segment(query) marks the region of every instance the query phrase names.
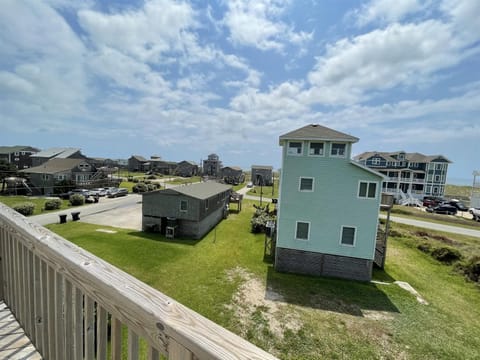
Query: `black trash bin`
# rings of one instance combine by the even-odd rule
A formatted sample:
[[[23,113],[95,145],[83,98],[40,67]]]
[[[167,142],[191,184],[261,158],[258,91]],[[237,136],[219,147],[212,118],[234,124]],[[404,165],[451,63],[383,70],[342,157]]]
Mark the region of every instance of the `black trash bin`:
[[[60,224],[63,224],[67,222],[67,214],[60,214],[59,216],[60,220]]]
[[[72,215],[72,219],[73,221],[77,221],[80,220],[80,212],[72,212],[71,215]]]

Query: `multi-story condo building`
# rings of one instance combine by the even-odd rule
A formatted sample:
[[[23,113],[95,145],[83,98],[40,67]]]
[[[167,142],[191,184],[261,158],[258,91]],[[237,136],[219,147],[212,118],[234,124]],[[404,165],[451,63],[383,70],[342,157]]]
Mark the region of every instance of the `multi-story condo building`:
[[[396,195],[397,197],[401,194],[407,194],[419,199],[425,196],[443,196],[447,177],[448,165],[452,162],[442,155],[424,155],[420,153],[407,153],[403,151],[396,152],[365,152],[353,158],[360,163],[385,175],[385,179],[382,186],[384,192]]]

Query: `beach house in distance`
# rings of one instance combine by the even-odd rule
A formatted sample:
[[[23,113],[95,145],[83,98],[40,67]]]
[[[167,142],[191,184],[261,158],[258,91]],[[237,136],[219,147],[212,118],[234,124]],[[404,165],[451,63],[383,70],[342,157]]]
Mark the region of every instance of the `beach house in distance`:
[[[356,137],[316,124],[311,124],[280,136],[279,142],[282,147],[282,165],[275,259],[275,267],[277,271],[316,275],[329,276],[368,281],[371,277],[375,250],[383,175],[356,162],[351,159],[352,144],[358,141]]]

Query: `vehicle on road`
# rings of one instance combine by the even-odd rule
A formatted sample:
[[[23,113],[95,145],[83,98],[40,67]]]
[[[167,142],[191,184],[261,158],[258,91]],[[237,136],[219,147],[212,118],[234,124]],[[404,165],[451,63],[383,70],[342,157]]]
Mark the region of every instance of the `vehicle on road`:
[[[444,204],[446,203],[434,207],[430,207],[425,210],[428,212],[440,214],[453,215],[454,215],[457,213],[457,209],[456,207],[449,204]]]
[[[107,195],[106,189],[104,188],[95,188],[90,190],[90,195],[94,196],[98,195],[98,196],[102,197]]]
[[[426,207],[435,207],[446,201],[446,199],[440,197],[432,196],[425,196],[423,199],[423,206]]]
[[[446,203],[455,207],[456,207],[458,211],[468,211],[469,209],[460,201],[456,199],[452,199]]]
[[[480,221],[480,208],[471,208],[468,210],[471,215],[472,213],[472,219],[476,221]]]
[[[248,187],[246,188],[252,188],[253,187],[253,183],[252,182],[248,182],[246,186]]]
[[[124,196],[128,195],[128,189],[124,188],[119,188],[115,190],[112,190],[107,196],[110,198],[114,198],[122,196]]]

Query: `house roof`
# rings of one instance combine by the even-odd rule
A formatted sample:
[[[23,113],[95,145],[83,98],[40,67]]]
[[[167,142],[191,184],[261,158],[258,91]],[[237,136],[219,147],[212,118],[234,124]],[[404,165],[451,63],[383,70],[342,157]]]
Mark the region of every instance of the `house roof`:
[[[65,159],[59,158],[55,158],[50,160],[39,166],[34,167],[26,169],[20,170],[20,172],[28,173],[49,174],[53,174],[68,171],[76,167],[81,163],[86,161],[83,159],[73,159],[69,158]]]
[[[446,162],[451,163],[451,161],[445,157],[441,155],[425,155],[417,152],[411,153],[407,153],[403,151],[391,152],[379,152],[372,151],[368,152],[364,152],[354,157],[358,161],[366,160],[374,156],[379,156],[383,158],[387,161],[396,162],[401,161],[394,157],[397,156],[401,153],[405,154],[405,161],[423,163],[428,163],[438,159],[441,159]]]
[[[230,185],[221,184],[216,182],[210,181],[212,182],[206,182],[196,183],[188,185],[184,185],[164,190],[155,191],[155,192],[144,193],[143,196],[150,196],[154,194],[165,193],[177,193],[185,195],[194,198],[198,199],[203,200],[207,199],[213,196],[226,191],[232,188]]]
[[[194,161],[190,161],[184,160],[180,162],[179,161],[178,165],[183,164],[188,164],[194,166],[198,166]]]
[[[383,179],[387,178],[386,177],[385,175],[375,170],[363,165],[358,162],[354,160],[351,160],[350,162],[351,164],[360,168],[379,177]]]
[[[136,155],[132,155],[131,158],[136,159],[138,161],[143,162],[147,162],[148,160],[143,157],[144,156]]]
[[[7,154],[24,151],[33,151],[37,152],[40,150],[30,146],[26,146],[17,145],[13,146],[0,146],[0,154]]]
[[[243,171],[241,167],[235,166],[225,166],[227,167],[223,167],[222,170],[227,169],[231,169],[237,171]]]
[[[43,150],[35,154],[31,155],[31,157],[48,158],[67,158],[75,153],[80,151],[80,149],[78,148],[69,148],[59,147],[57,148],[51,148]]]
[[[252,165],[251,168],[254,169],[258,169],[273,170],[273,167],[272,166],[256,165]]]
[[[280,136],[279,140],[281,145],[285,140],[313,140],[336,141],[349,142],[353,143],[358,141],[359,139],[350,135],[334,130],[318,124],[310,124],[303,127]]]

